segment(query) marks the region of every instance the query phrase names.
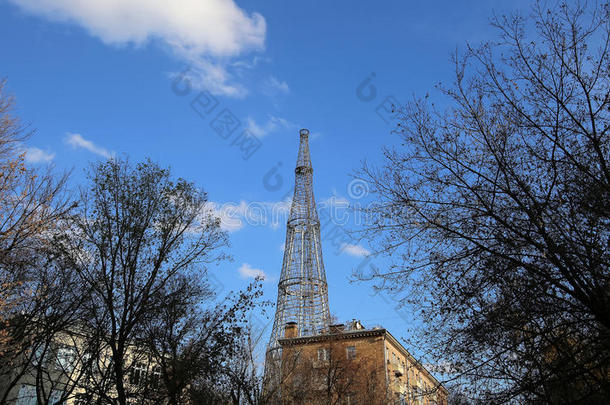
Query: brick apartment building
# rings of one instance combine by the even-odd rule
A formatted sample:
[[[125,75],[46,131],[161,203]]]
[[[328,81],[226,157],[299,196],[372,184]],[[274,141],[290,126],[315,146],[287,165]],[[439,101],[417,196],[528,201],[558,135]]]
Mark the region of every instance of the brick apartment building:
[[[386,329],[377,327],[370,329],[365,329],[359,321],[353,321],[348,325],[333,325],[328,333],[311,336],[298,337],[298,325],[292,321],[285,326],[285,336],[280,342],[282,349],[282,379],[281,396],[283,404],[316,404],[325,403],[381,405],[390,404],[447,405],[448,392]]]

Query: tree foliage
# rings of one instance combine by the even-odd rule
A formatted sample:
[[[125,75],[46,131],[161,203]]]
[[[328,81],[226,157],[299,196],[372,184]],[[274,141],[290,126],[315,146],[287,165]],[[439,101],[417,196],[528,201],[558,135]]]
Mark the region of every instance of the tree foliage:
[[[207,195],[185,180],[172,180],[169,171],[148,160],[133,166],[125,159],[112,159],[93,165],[89,173],[90,186],[82,189],[79,208],[69,219],[70,232],[56,237],[55,246],[60,251],[63,265],[76,273],[84,291],[90,294],[83,308],[86,317],[86,330],[101,332],[89,334],[97,339],[96,363],[97,373],[91,373],[91,379],[96,380],[92,393],[104,403],[126,404],[130,400],[141,398],[146,385],[128,382],[134,373],[148,374],[135,370],[143,364],[149,365],[151,353],[145,344],[150,328],[172,315],[171,311],[186,309],[187,305],[201,302],[206,294],[204,279],[207,265],[223,258],[222,248],[226,245],[226,238],[219,226],[219,222],[207,207]],[[180,313],[178,322],[186,315]]]
[[[50,236],[62,228],[62,218],[73,208],[65,191],[66,175],[57,175],[49,168],[37,168],[26,165],[24,142],[32,135],[13,113],[14,99],[6,91],[6,81],[0,81],[0,324],[0,378],[4,382],[0,388],[0,404],[8,399],[9,392],[24,374],[36,372],[32,360],[37,349],[47,347],[51,339],[69,322],[74,319],[74,290],[74,281],[70,274],[58,270],[48,249]]]
[[[192,403],[209,403],[230,402],[232,390],[250,383],[249,375],[244,375],[238,380],[231,379],[230,375],[250,363],[243,356],[243,346],[244,338],[250,336],[248,325],[248,316],[255,307],[259,305],[257,301],[262,293],[260,280],[256,280],[241,292],[229,294],[222,302],[215,302],[210,299],[214,293],[201,284],[179,282],[171,286],[172,302],[163,309],[162,315],[156,318],[150,323],[146,338],[153,362],[159,366],[160,376],[160,383],[152,393],[152,397],[167,401],[171,404],[177,405],[183,403],[188,399]],[[242,399],[243,395],[237,395],[237,400],[232,403],[243,403]],[[201,298],[209,302],[202,306]],[[192,397],[198,397],[199,401],[194,401]],[[204,287],[205,291],[195,291]],[[202,401],[206,397],[210,401]]]
[[[282,363],[284,378],[282,389],[282,400],[297,404],[307,404],[311,403],[332,405],[349,403],[356,404],[384,404],[389,402],[389,394],[386,388],[386,377],[383,360],[371,355],[359,354],[350,359],[346,354],[346,343],[330,341],[317,347],[317,351],[307,347],[297,349],[290,347],[284,347]],[[318,350],[325,350],[325,359],[316,358]]]

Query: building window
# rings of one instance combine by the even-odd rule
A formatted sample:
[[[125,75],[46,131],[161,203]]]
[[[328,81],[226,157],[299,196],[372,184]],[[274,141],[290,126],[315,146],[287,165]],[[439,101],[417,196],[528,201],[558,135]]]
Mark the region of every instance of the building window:
[[[79,393],[75,395],[75,398],[74,405],[87,405],[91,403],[91,397],[88,395],[84,393]]]
[[[152,370],[150,381],[151,383],[151,387],[156,388],[158,388],[160,380],[161,374],[161,369],[159,366],[155,366]]]
[[[147,368],[141,363],[136,363],[133,368],[132,372],[131,373],[130,383],[134,385],[138,385],[143,384],[145,383],[146,379]]]
[[[72,347],[63,345],[58,348],[57,353],[57,358],[56,369],[61,370],[67,373],[71,373],[73,370],[76,357],[75,349]]]
[[[36,405],[37,403],[36,387],[32,385],[23,384],[19,389],[18,396],[17,400],[15,404],[18,405]]]
[[[329,359],[329,350],[326,348],[321,348],[319,349],[318,350],[318,361],[328,361]]]
[[[17,399],[14,405],[38,405],[37,396],[37,391],[36,386],[27,384],[23,384],[20,388]],[[62,397],[64,393],[61,391],[53,390],[48,400],[48,405],[55,405],[59,404]]]
[[[316,390],[325,390],[328,386],[328,381],[327,376],[321,373],[317,373],[313,375],[312,381],[305,382],[302,376],[299,375],[299,383],[296,387],[304,388],[304,384]]]
[[[60,404],[60,401],[63,395],[63,392],[61,391],[53,390],[49,399],[48,404],[51,405],[56,405]]]
[[[423,404],[424,399],[423,396],[423,392],[422,390],[419,386],[415,388],[415,403],[419,405]]]
[[[349,346],[346,348],[347,354],[347,358],[351,360],[356,358],[356,347],[354,346]]]
[[[44,349],[45,349],[43,345],[41,345],[37,347],[34,353],[33,360],[35,365],[40,365],[43,361],[44,353]]]

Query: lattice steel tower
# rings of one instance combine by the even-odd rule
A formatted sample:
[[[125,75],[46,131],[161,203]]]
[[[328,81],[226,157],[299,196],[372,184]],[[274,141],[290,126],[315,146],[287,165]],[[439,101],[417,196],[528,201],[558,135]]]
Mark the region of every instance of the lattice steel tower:
[[[320,226],[315,203],[312,180],[313,169],[311,164],[308,140],[309,131],[301,128],[299,150],[295,174],[295,188],[287,228],[283,263],[278,288],[276,312],[271,336],[267,351],[267,362],[271,359],[279,359],[280,349],[278,339],[283,337],[285,325],[289,322],[296,322],[299,336],[306,336],[319,334],[328,329],[330,320],[326,277],[323,263],[320,239]]]

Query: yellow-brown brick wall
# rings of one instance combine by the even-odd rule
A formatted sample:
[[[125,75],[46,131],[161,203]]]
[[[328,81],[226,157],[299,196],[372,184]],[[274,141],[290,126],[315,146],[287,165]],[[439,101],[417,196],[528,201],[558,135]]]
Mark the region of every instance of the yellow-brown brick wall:
[[[328,335],[324,338],[295,340],[283,346],[283,364],[285,377],[282,390],[283,404],[316,404],[324,401],[314,393],[315,389],[304,389],[302,395],[295,393],[288,395],[290,388],[302,384],[304,380],[317,380],[319,374],[340,367],[339,361],[347,361],[347,346],[356,346],[356,360],[352,385],[354,393],[360,399],[355,403],[386,404],[393,404],[400,394],[410,395],[414,384],[422,388],[420,403],[424,405],[436,404],[447,405],[447,393],[425,369],[411,357],[401,345],[384,333],[376,336],[352,336],[348,333],[344,335],[338,334]],[[326,363],[318,361],[318,351],[322,348],[328,348],[333,355],[333,359]],[[367,391],[369,397],[368,402],[362,402],[362,398],[368,395],[357,392],[359,390]],[[373,394],[370,384],[375,385]],[[339,399],[338,403],[349,403]],[[323,385],[314,384],[315,388]],[[293,369],[288,370],[286,364]],[[396,375],[397,370],[402,375]],[[395,362],[392,353],[396,356]],[[298,354],[298,360],[294,357]],[[307,368],[313,368],[313,372]],[[305,381],[305,387],[309,382]],[[336,395],[333,400],[337,401]]]
[[[284,346],[282,363],[285,375],[292,371],[287,369],[295,366],[294,356],[298,354],[298,370],[293,370],[293,376],[297,374],[305,374],[309,377],[310,373],[302,368],[313,367],[318,375],[327,373],[335,368],[345,368],[348,375],[343,383],[351,386],[350,391],[356,395],[362,397],[362,390],[367,391],[370,397],[375,397],[376,402],[370,402],[371,405],[388,403],[384,400],[386,385],[386,381],[383,357],[383,337],[379,336],[372,337],[360,337],[349,339],[331,339],[321,342],[314,342],[292,346]],[[294,398],[286,398],[289,389],[296,384],[294,377],[286,377],[282,391],[284,403],[295,403]],[[330,358],[328,362],[318,361],[318,349],[328,349]],[[347,358],[347,346],[356,346],[356,357],[352,361]],[[309,404],[320,403],[321,398],[313,392],[310,399],[298,403]],[[335,394],[334,401],[338,399]],[[320,393],[321,396],[327,393]]]

